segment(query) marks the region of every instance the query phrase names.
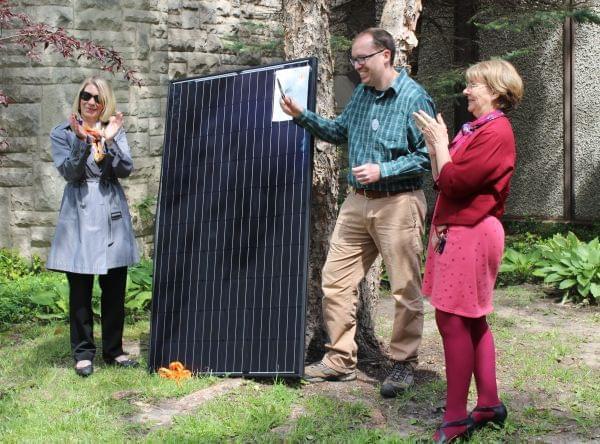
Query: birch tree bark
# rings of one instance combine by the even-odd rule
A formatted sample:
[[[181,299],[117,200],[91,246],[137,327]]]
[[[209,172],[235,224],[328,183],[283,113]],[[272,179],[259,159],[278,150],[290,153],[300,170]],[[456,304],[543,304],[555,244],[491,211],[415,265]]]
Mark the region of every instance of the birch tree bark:
[[[308,360],[321,358],[325,336],[323,326],[321,304],[322,299],[321,282],[321,270],[325,262],[330,235],[333,229],[337,215],[338,180],[339,168],[336,146],[317,140],[313,164],[310,253],[309,260],[307,317],[305,339]],[[333,61],[330,45],[328,0],[283,0],[284,50],[287,59],[292,59],[313,56],[318,58],[317,91],[317,112],[326,117],[334,117],[333,74]]]
[[[395,62],[396,66],[406,66],[409,53],[418,43],[415,32],[422,9],[422,0],[385,0],[380,2],[379,26],[390,32],[396,41],[397,53]]]

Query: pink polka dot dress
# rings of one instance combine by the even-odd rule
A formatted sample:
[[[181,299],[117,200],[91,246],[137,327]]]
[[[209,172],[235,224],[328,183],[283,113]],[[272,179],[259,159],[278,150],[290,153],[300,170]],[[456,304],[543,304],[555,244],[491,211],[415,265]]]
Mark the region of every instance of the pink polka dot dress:
[[[422,289],[424,295],[437,310],[471,318],[477,318],[488,314],[493,311],[493,291],[504,248],[504,231],[501,223],[495,216],[487,216],[474,226],[452,225],[448,227],[446,243],[442,253],[435,251],[432,240],[436,235],[432,225]]]

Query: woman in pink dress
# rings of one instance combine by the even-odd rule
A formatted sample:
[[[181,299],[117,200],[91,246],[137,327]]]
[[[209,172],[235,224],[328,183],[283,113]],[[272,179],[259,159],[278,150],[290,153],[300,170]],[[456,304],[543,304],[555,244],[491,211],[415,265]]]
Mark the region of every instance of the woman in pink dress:
[[[433,437],[435,442],[444,443],[471,433],[489,422],[503,425],[507,415],[506,406],[499,400],[497,389],[494,339],[485,317],[493,310],[493,290],[504,248],[504,231],[499,219],[503,213],[515,164],[515,142],[510,120],[504,115],[520,102],[523,94],[523,82],[515,69],[508,61],[490,60],[475,64],[466,71],[467,86],[462,93],[468,98],[468,109],[476,119],[464,125],[451,143],[443,120],[439,114],[435,119],[421,111],[413,115],[422,130],[430,153],[435,187],[439,192],[433,217],[422,292],[435,308],[436,323],[442,337],[445,355],[447,386],[446,409],[442,423]],[[468,391],[473,374],[477,388],[477,407],[467,415]]]

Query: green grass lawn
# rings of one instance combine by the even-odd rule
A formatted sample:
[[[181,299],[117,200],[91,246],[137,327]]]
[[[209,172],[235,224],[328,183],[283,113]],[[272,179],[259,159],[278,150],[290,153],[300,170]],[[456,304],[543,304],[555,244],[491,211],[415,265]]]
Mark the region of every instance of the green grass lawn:
[[[195,377],[179,385],[146,372],[144,352],[140,369],[122,369],[104,366],[97,358],[94,375],[83,380],[74,373],[68,345],[68,326],[62,322],[46,325],[20,324],[0,334],[0,442],[10,442],[300,442],[360,443],[375,442],[415,442],[430,437],[441,417],[439,410],[444,394],[443,357],[437,332],[429,325],[424,339],[418,386],[394,400],[383,400],[378,393],[378,383],[365,378],[349,383],[330,383],[307,385],[297,382],[252,380],[203,404],[191,414],[175,416],[171,426],[159,427],[133,420],[141,404],[160,406],[165,400],[181,398],[188,394],[221,383],[216,377]],[[490,318],[498,349],[498,377],[502,396],[510,411],[505,429],[486,428],[471,440],[476,443],[533,441],[590,442],[600,439],[600,406],[599,367],[590,354],[598,350],[596,332],[600,324],[598,308],[574,308],[543,299],[538,287],[519,286],[497,291],[497,311]],[[125,335],[129,343],[147,338],[148,321],[141,321],[127,327]],[[388,334],[385,319],[380,319],[377,331],[384,337]],[[429,308],[425,323],[433,322]]]

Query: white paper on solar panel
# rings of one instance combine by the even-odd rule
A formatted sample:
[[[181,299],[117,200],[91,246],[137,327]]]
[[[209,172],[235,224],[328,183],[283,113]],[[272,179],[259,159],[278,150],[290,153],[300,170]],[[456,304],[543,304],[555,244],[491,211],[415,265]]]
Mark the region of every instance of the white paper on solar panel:
[[[284,69],[275,71],[275,81],[273,86],[274,90],[273,95],[273,110],[272,121],[276,122],[292,120],[292,117],[282,111],[279,101],[282,97],[282,92],[279,88],[279,83],[285,95],[292,98],[304,108],[307,108],[308,94],[309,66],[303,66],[301,67]]]

